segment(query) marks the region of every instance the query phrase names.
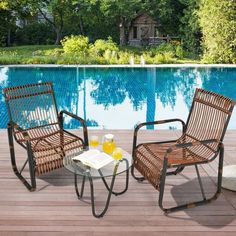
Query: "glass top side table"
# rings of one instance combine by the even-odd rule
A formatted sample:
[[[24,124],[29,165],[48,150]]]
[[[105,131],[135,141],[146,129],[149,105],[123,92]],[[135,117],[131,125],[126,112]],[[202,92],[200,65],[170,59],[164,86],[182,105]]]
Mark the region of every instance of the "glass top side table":
[[[99,218],[104,216],[109,206],[110,200],[112,194],[116,196],[122,194],[126,192],[128,188],[129,176],[129,170],[132,165],[132,156],[126,151],[122,150],[123,158],[119,161],[114,161],[105,166],[98,170],[82,164],[81,162],[75,162],[72,158],[80,153],[70,154],[65,156],[63,160],[64,166],[65,168],[74,174],[74,180],[75,188],[78,199],[82,199],[84,191],[85,181],[87,179],[89,180],[90,188],[90,193],[92,209],[93,216]],[[106,201],[105,206],[102,212],[98,213],[96,211],[94,196],[94,179],[101,179],[105,186],[108,192]],[[114,192],[113,189],[115,182],[116,176],[121,174],[126,172],[125,189],[119,192]],[[82,176],[81,188],[79,192],[77,176]],[[106,180],[106,177],[111,177],[111,182],[109,185]]]

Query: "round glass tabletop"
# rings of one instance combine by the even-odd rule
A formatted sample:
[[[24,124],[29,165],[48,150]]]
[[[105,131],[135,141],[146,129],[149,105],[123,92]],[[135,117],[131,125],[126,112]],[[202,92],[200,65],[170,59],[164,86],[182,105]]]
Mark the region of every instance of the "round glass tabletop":
[[[119,161],[113,161],[99,169],[98,170],[91,167],[85,165],[81,162],[72,159],[82,153],[78,153],[70,154],[65,156],[63,160],[64,167],[71,172],[77,175],[84,176],[89,176],[93,178],[96,178],[107,177],[120,174],[126,171],[131,167],[133,162],[132,157],[129,153],[122,149],[122,159]]]

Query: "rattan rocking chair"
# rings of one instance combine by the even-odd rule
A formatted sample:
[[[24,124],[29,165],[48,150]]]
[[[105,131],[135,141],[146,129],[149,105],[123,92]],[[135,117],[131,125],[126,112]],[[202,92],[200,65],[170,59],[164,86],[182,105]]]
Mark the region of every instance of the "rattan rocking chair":
[[[64,110],[58,113],[52,83],[50,82],[46,82],[42,83],[34,84],[8,88],[4,89],[4,94],[9,115],[8,133],[11,161],[13,170],[16,175],[30,191],[34,191],[36,188],[36,180],[35,176],[63,167],[63,158],[67,152],[68,153],[82,150],[88,146],[88,141],[87,128],[84,120],[81,118]],[[83,128],[83,139],[63,129],[63,113],[73,118],[78,120]],[[27,158],[20,170],[18,169],[15,154],[13,136],[17,143],[27,150]],[[30,177],[29,183],[22,174],[22,173],[28,162]]]
[[[223,140],[234,106],[234,101],[224,96],[211,92],[206,91],[202,89],[196,89],[190,112],[186,124],[181,119],[173,119],[142,123],[135,128],[133,142],[133,152],[132,152],[134,163],[131,172],[134,178],[139,181],[147,180],[152,184],[155,189],[159,191],[159,205],[162,210],[167,213],[208,203],[217,198],[221,192],[222,172],[224,149]],[[196,170],[197,175],[200,186],[202,196],[202,200],[168,208],[163,207],[163,198],[166,176],[171,175],[175,175],[182,171],[184,167],[194,165]],[[162,142],[141,143],[137,145],[137,137],[139,129],[144,126],[162,124],[170,122],[181,122],[183,129],[182,135],[179,139]],[[199,172],[198,165],[208,163],[214,160],[219,155],[218,175],[217,188],[216,193],[210,198],[206,198]],[[138,177],[135,173],[135,168],[142,175]],[[174,172],[169,169],[174,167]]]

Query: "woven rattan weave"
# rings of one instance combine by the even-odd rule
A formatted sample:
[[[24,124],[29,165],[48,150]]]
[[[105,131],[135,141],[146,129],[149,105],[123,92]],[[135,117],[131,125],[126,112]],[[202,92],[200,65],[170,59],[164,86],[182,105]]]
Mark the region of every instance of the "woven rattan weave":
[[[35,175],[39,175],[62,167],[65,154],[72,152],[77,152],[88,145],[87,129],[83,119],[66,111],[62,111],[58,114],[53,88],[51,82],[47,82],[43,83],[33,84],[3,89],[10,119],[8,126],[8,132],[12,166],[15,173],[22,181],[29,190],[33,191],[36,187]],[[63,129],[63,114],[68,115],[78,120],[82,124],[84,136],[83,139]],[[13,136],[18,143],[27,150],[28,157],[20,172],[16,165]],[[22,175],[22,172],[28,162],[29,166],[31,181],[30,185]]]
[[[154,187],[156,189],[160,191],[159,200],[160,207],[166,212],[182,209],[188,207],[206,203],[217,197],[221,190],[222,169],[223,159],[223,140],[227,127],[234,105],[234,101],[224,96],[197,88],[186,125],[182,120],[176,119],[143,123],[138,126],[135,130],[134,135],[133,150],[134,166],[132,170],[133,177],[140,181],[147,179]],[[184,167],[189,165],[195,165],[203,197],[202,201],[192,203],[167,209],[163,207],[162,202],[166,175],[176,174],[183,170]],[[178,139],[164,142],[146,143],[137,144],[137,137],[138,131],[142,126],[166,123],[169,122],[177,122],[175,121],[181,122],[183,126],[183,135]],[[215,159],[219,155],[218,185],[216,194],[210,199],[206,199],[197,167],[197,165],[207,163]],[[144,176],[141,178],[136,177],[134,173],[134,167]],[[176,170],[172,172],[167,172],[167,168],[176,168]]]

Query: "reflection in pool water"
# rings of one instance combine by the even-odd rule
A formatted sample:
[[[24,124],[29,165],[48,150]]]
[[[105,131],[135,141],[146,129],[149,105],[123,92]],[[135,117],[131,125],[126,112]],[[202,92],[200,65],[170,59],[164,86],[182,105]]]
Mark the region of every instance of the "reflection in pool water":
[[[177,117],[186,120],[191,104],[196,86],[225,95],[236,100],[236,94],[234,89],[236,86],[236,67],[232,68],[219,68],[200,67],[196,68],[188,67],[163,68],[153,67],[125,67],[117,68],[111,67],[107,68],[85,67],[0,67],[0,88],[15,86],[43,81],[52,81],[54,86],[58,108],[60,110],[64,109],[74,113],[84,118],[87,122],[88,126],[111,129],[133,129],[135,125],[141,122],[147,121],[173,118]],[[3,96],[1,93],[0,102],[0,128],[6,128],[8,118]],[[79,124],[67,117],[65,121],[66,128],[77,128]],[[229,128],[236,129],[236,110],[233,114]],[[179,128],[178,124],[164,125],[160,128]]]

